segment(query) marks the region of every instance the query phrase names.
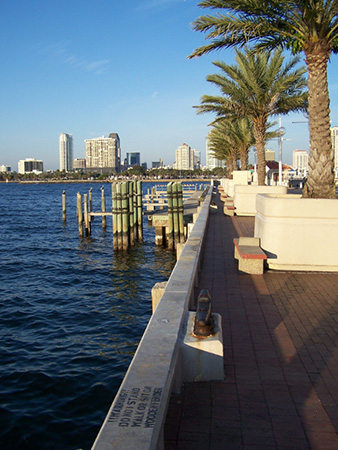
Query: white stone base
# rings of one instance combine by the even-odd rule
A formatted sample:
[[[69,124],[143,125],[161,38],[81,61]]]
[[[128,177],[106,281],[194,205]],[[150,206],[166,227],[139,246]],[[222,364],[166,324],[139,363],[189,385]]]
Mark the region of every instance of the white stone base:
[[[215,335],[204,338],[197,338],[192,335],[194,318],[196,313],[189,311],[188,315],[186,332],[184,338],[181,349],[182,372],[183,382],[219,380],[224,380],[223,342],[221,323],[221,316],[218,314],[213,314],[215,322]]]
[[[236,215],[241,216],[256,216],[256,200],[257,194],[283,194],[283,195],[287,193],[287,188],[284,186],[275,186],[241,185],[234,185],[234,195],[233,199],[236,210]]]
[[[267,263],[269,268],[279,270],[322,271],[329,271],[334,272],[338,271],[338,199],[309,199],[303,198],[299,195],[257,195],[257,212],[255,220],[255,236],[261,238],[261,246],[267,255]]]

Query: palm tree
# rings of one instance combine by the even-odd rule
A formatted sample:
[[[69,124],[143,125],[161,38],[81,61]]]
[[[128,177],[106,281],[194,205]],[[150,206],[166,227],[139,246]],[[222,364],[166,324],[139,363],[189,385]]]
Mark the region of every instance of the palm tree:
[[[235,163],[239,157],[241,170],[247,170],[248,164],[248,157],[249,149],[255,144],[252,127],[252,124],[247,117],[233,120],[221,119],[212,123],[213,127],[209,133],[208,139],[210,144],[210,148],[214,153],[215,157],[220,160],[229,160],[228,150],[232,147],[233,151],[231,154],[235,156]],[[236,170],[237,165],[233,163],[231,171]]]
[[[215,158],[221,161],[226,161],[226,170],[228,178],[232,178],[232,172],[237,169],[238,150],[237,145],[237,139],[235,136],[235,130],[232,122],[227,120],[223,119],[214,124],[213,128],[210,131],[208,137],[209,147],[213,154]]]
[[[198,18],[193,25],[195,30],[208,33],[207,38],[211,40],[210,44],[197,49],[190,57],[200,56],[216,49],[226,48],[245,45],[251,42],[255,44],[255,49],[266,49],[270,50],[278,48],[289,49],[295,54],[304,52],[308,73],[308,89],[309,93],[308,106],[310,139],[309,176],[302,196],[316,198],[336,198],[335,192],[333,155],[331,139],[329,97],[327,77],[327,64],[331,53],[338,53],[338,0],[205,0],[198,5],[203,8],[209,8],[219,10],[215,16],[209,15]]]
[[[217,118],[226,118],[231,119],[242,117],[246,117],[252,120],[255,143],[257,151],[257,161],[258,185],[265,185],[265,143],[269,117],[286,114],[291,111],[305,110],[307,105],[307,95],[304,89],[306,85],[304,76],[305,68],[296,68],[300,58],[292,58],[288,63],[284,64],[284,58],[280,49],[273,52],[262,52],[254,53],[245,47],[245,54],[236,49],[236,57],[237,65],[228,65],[224,62],[214,62],[215,66],[221,69],[222,73],[207,76],[207,80],[221,89],[222,96],[212,96],[206,95],[202,97],[201,104],[197,109],[198,113],[212,112],[216,113]]]

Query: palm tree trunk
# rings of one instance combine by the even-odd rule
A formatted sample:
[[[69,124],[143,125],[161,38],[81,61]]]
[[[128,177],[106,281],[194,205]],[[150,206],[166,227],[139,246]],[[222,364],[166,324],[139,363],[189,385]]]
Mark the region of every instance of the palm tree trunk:
[[[233,179],[233,171],[236,170],[236,163],[237,159],[236,156],[236,152],[231,152],[228,154],[227,161],[227,176],[229,179]]]
[[[241,170],[247,170],[248,166],[248,150],[246,149],[240,151],[240,160]]]
[[[334,160],[331,138],[329,97],[327,77],[327,62],[331,53],[319,42],[306,52],[306,63],[308,67],[308,80],[309,102],[308,108],[309,116],[310,147],[309,158],[309,173],[307,182],[303,191],[303,197],[314,198],[336,198],[334,178]]]
[[[266,171],[265,148],[265,136],[266,124],[257,121],[253,121],[253,128],[254,134],[256,145],[255,143],[257,154],[257,169],[258,185],[262,186],[265,185]]]

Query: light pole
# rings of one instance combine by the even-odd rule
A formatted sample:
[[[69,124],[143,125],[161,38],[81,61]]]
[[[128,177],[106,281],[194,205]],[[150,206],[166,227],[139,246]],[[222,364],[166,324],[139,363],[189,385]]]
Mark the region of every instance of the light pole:
[[[282,147],[283,137],[286,131],[284,127],[281,126],[281,117],[279,120],[279,124],[280,126],[278,131],[279,133],[278,141],[279,145],[279,184],[281,187],[282,183]]]

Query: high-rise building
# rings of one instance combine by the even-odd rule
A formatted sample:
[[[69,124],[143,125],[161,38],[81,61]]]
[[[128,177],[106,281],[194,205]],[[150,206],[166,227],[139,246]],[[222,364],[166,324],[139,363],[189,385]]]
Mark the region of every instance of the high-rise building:
[[[110,133],[109,137],[107,138],[103,136],[98,138],[90,139],[85,140],[86,162],[86,169],[100,169],[105,168],[117,172],[119,172],[121,151],[120,146],[120,141],[119,137],[117,133]]]
[[[7,165],[0,165],[0,172],[6,173],[7,172],[11,172],[11,167]]]
[[[163,161],[160,157],[159,161],[153,161],[152,164],[152,169],[164,168],[163,167]]]
[[[18,163],[18,173],[22,174],[36,172],[34,173],[39,173],[43,172],[43,161],[41,160],[37,160],[33,158],[27,158],[24,160],[20,160]]]
[[[128,167],[136,165],[140,165],[140,153],[138,152],[134,152],[130,153],[127,153],[127,163]]]
[[[338,126],[335,126],[331,128],[331,132],[332,146],[334,154],[334,166],[337,170],[338,166]]]
[[[72,135],[64,133],[60,133],[59,138],[59,165],[60,171],[66,170],[65,171],[67,172],[73,170],[73,139]]]
[[[200,169],[201,165],[201,152],[196,150],[192,150],[193,152],[193,163],[194,169]]]
[[[307,174],[308,170],[308,153],[304,150],[294,150],[293,153],[293,163],[292,167],[296,170],[298,175],[304,176]]]
[[[210,142],[208,138],[207,137],[206,144],[206,165],[208,170],[212,170],[215,168],[221,168],[225,167],[225,161],[222,161],[216,158],[215,158],[213,150],[210,147]]]
[[[73,167],[75,170],[79,170],[87,168],[86,167],[86,162],[85,158],[75,158],[73,163]]]
[[[195,160],[194,162],[195,151],[188,145],[184,143],[176,149],[176,160],[174,164],[174,168],[178,170],[194,170],[194,166]]]

